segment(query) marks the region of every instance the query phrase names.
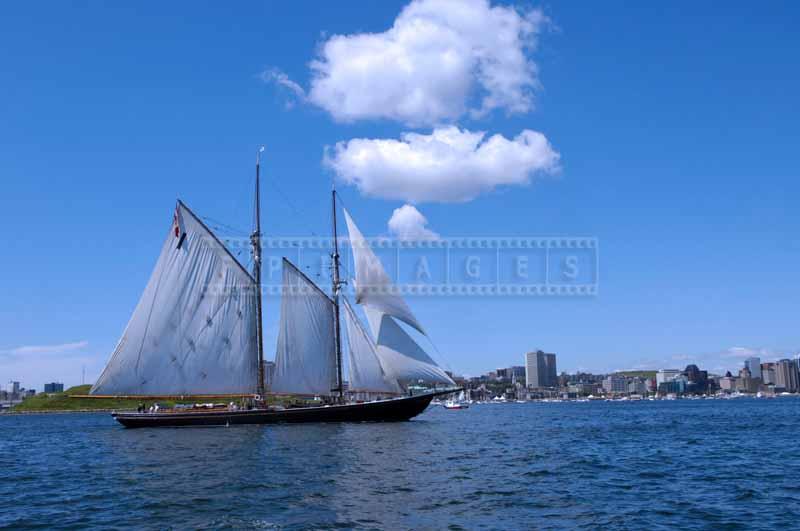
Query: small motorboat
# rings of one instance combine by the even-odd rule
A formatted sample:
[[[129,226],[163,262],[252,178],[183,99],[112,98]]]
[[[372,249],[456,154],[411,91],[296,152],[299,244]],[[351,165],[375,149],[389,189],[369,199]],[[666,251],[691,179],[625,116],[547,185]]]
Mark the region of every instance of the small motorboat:
[[[444,401],[443,406],[444,408],[454,410],[466,409],[469,407],[466,403],[457,402],[453,400],[449,400],[445,402]]]

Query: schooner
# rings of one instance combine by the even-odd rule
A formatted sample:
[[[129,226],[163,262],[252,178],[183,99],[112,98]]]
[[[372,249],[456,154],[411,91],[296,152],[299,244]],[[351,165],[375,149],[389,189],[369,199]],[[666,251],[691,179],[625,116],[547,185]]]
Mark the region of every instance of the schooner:
[[[283,261],[280,321],[273,375],[266,386],[262,323],[260,195],[260,157],[263,147],[257,153],[255,189],[255,227],[250,239],[253,256],[253,271],[248,271],[216,236],[182,201],[178,200],[170,228],[154,270],[107,365],[91,389],[90,396],[160,398],[246,398],[247,407],[193,407],[151,412],[115,412],[113,417],[126,427],[251,424],[285,422],[365,421],[406,421],[422,412],[435,396],[456,391],[454,382],[404,329],[403,324],[426,336],[425,331],[391,281],[381,263],[347,211],[343,210],[355,266],[355,299],[366,315],[367,328],[342,292],[335,189],[331,194],[333,237],[331,296],[320,288],[284,256]],[[325,404],[303,407],[267,406],[265,396],[270,394],[324,397]],[[347,386],[344,377],[341,317],[347,335]],[[433,385],[433,391],[410,395],[409,386],[421,382]],[[372,401],[355,401],[354,396],[372,396]]]

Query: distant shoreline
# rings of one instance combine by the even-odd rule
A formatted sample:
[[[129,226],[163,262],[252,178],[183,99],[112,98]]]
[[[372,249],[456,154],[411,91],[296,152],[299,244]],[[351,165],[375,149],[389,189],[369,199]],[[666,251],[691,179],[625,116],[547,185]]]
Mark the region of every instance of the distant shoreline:
[[[61,414],[84,413],[110,413],[116,411],[123,411],[123,409],[58,409],[54,410],[27,410],[15,411],[13,410],[0,412],[0,416],[36,415],[47,414]]]

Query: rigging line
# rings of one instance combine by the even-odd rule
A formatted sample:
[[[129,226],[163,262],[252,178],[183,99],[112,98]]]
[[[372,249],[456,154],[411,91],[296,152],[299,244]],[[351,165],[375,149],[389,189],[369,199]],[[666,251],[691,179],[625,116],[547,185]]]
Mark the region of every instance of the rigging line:
[[[220,229],[224,229],[230,232],[239,233],[239,235],[246,235],[248,232],[241,229],[227,224],[213,218],[206,216],[200,216],[201,218],[215,224],[219,226],[212,228]]]
[[[432,340],[431,338],[426,335],[428,342],[433,348],[435,350],[440,361],[443,361],[447,366],[447,370],[455,374],[453,367],[448,358],[441,352],[437,346]]]
[[[308,215],[296,206],[289,198],[287,194],[279,187],[275,181],[269,181],[269,183],[278,193],[281,197],[285,203],[299,219],[304,220],[308,219]],[[318,237],[319,235],[306,222],[306,227],[310,232],[312,236]]]

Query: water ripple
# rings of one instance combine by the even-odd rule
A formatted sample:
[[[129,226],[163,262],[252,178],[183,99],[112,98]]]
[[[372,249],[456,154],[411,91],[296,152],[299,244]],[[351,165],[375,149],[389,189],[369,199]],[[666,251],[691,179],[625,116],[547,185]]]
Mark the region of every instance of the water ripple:
[[[478,405],[462,412],[433,408],[413,422],[393,424],[344,424],[160,430],[124,430],[103,414],[0,417],[0,528],[27,529],[388,529],[631,529],[767,529],[795,527],[800,515],[800,495],[797,427],[800,399],[783,398],[774,400],[690,401],[627,403]]]

